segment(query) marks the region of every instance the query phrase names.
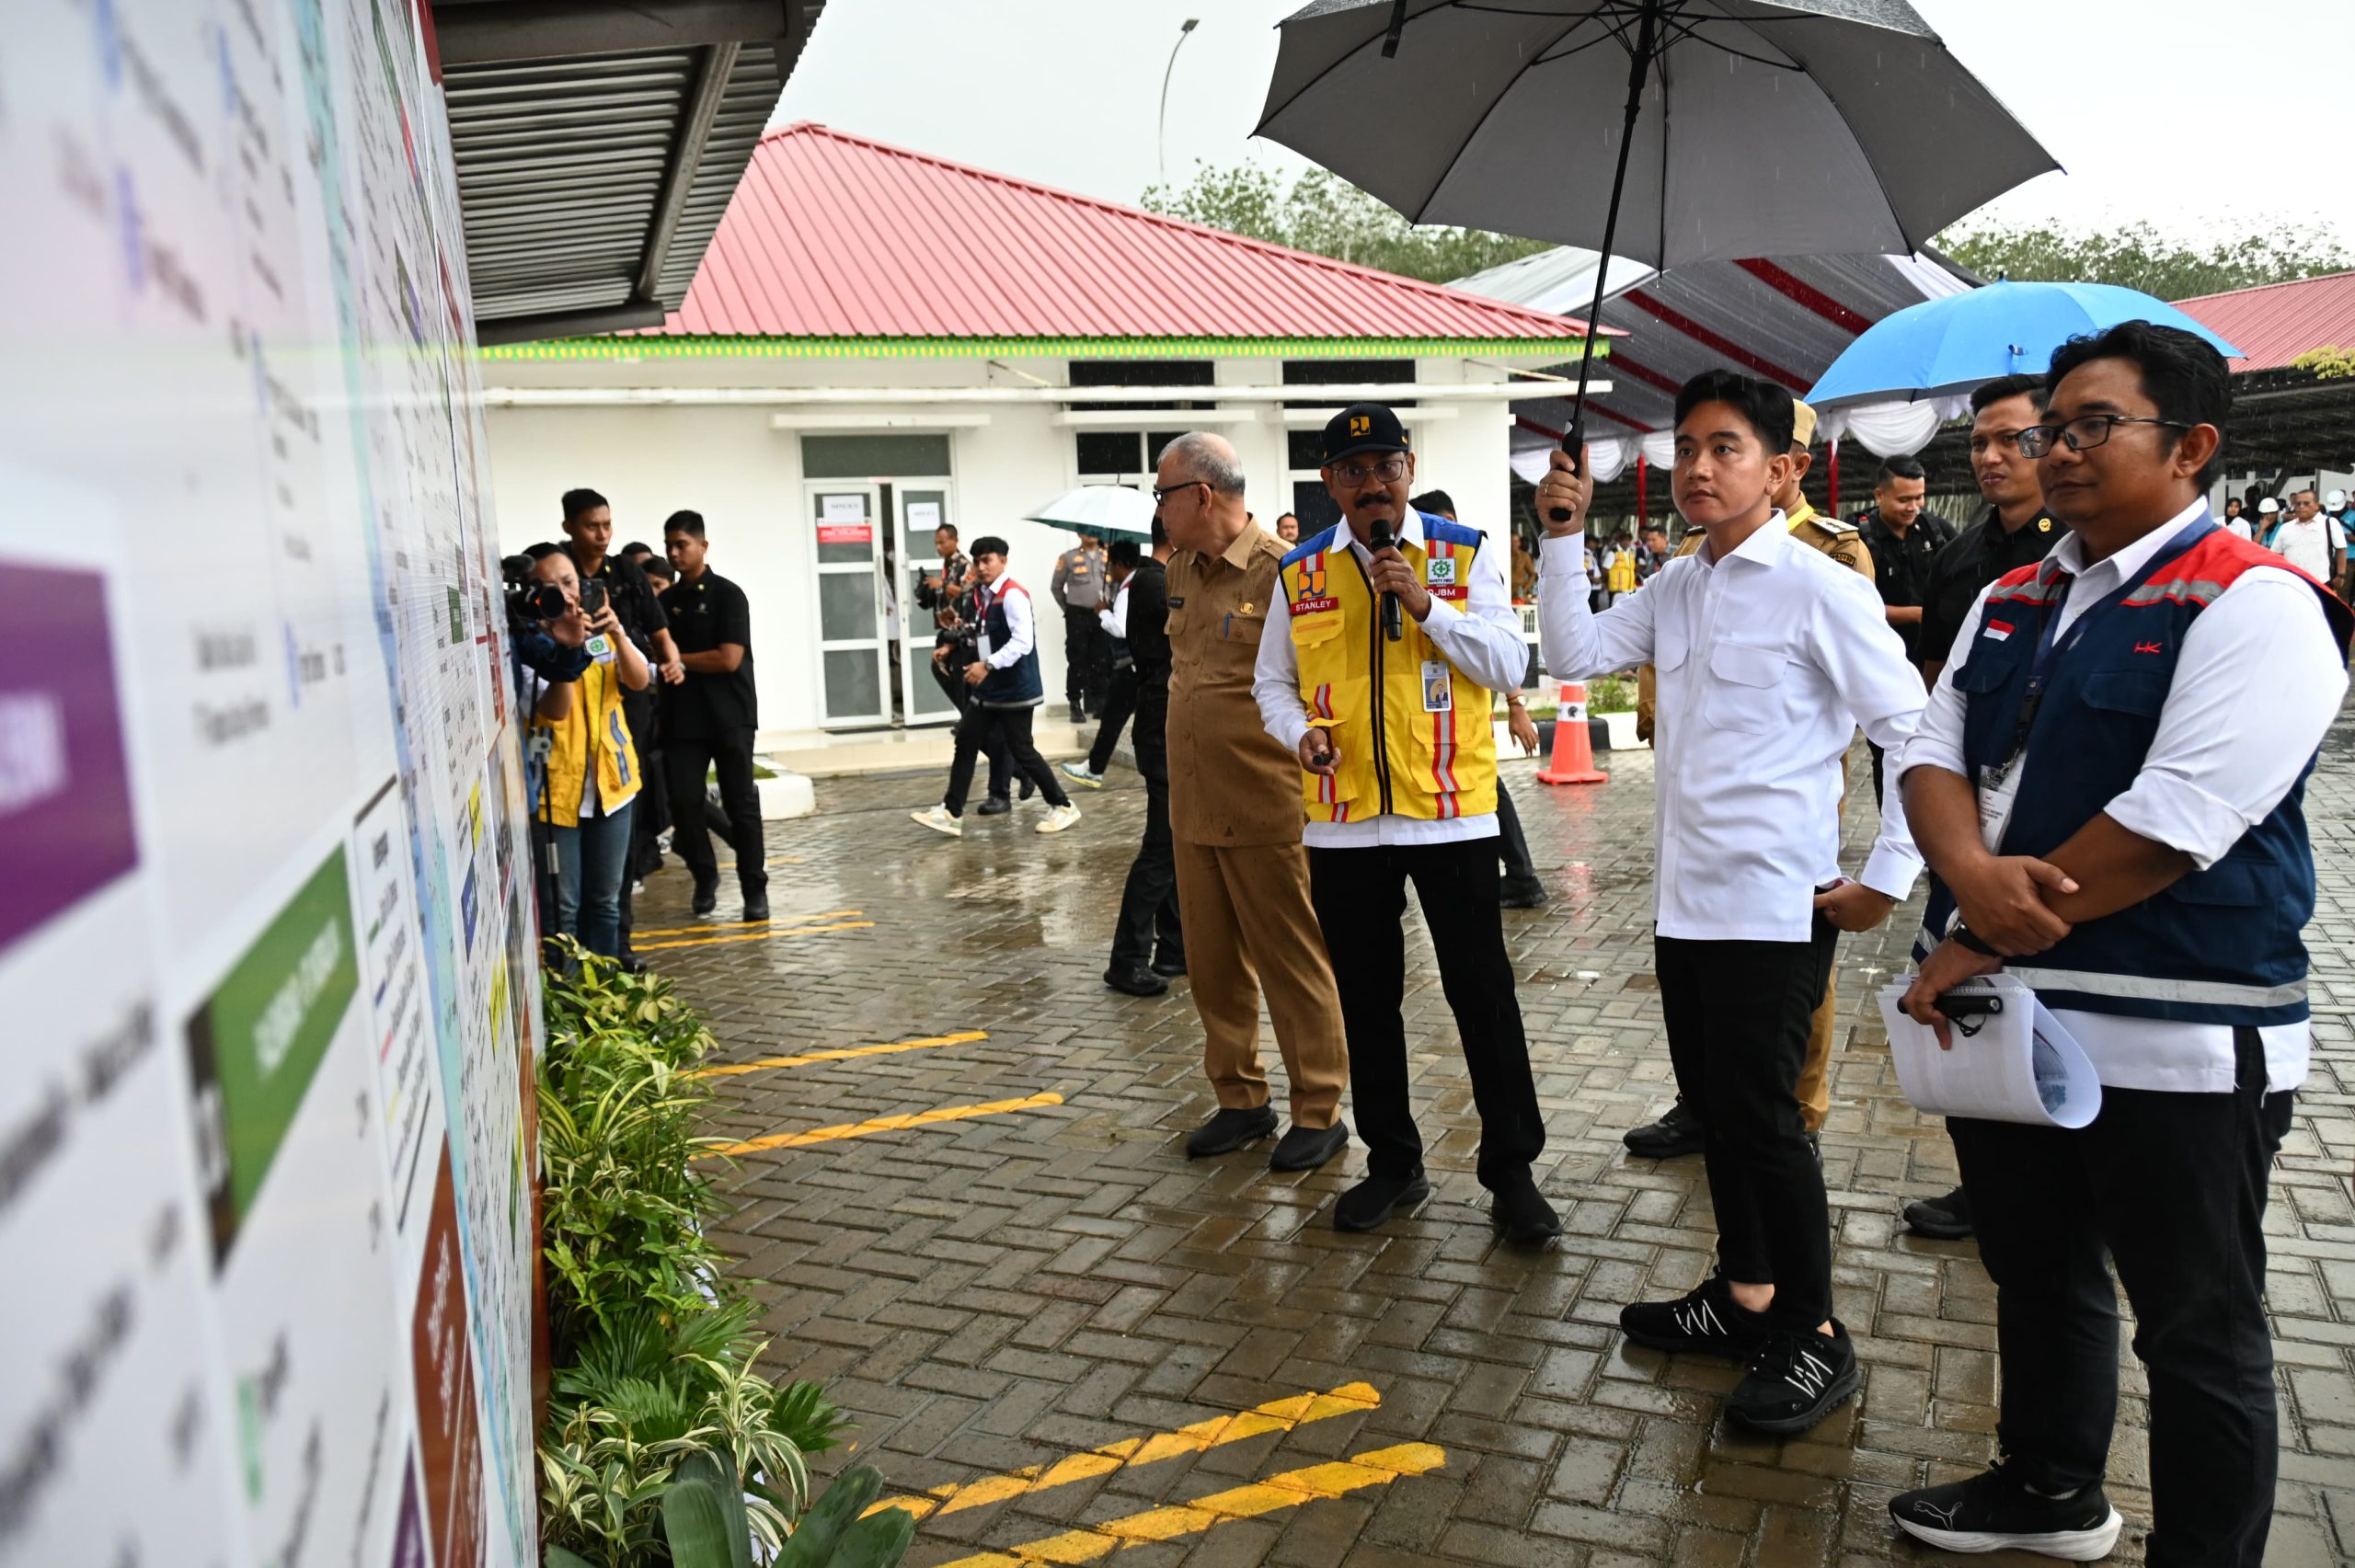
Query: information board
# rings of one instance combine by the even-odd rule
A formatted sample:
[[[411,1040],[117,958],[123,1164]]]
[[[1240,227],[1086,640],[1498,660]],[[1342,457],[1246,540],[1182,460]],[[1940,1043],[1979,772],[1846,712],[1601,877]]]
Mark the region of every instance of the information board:
[[[413,0],[9,0],[0,57],[0,1565],[519,1568],[536,1560],[530,1364],[532,1062],[539,1030],[520,766],[511,722],[462,238],[443,109]]]

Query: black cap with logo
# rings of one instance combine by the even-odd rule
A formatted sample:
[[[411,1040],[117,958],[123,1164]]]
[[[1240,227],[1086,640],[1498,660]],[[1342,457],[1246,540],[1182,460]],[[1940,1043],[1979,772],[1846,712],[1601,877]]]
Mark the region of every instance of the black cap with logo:
[[[1326,425],[1323,434],[1323,464],[1327,464],[1359,454],[1401,452],[1410,451],[1403,426],[1390,407],[1375,403],[1358,403],[1344,408]]]

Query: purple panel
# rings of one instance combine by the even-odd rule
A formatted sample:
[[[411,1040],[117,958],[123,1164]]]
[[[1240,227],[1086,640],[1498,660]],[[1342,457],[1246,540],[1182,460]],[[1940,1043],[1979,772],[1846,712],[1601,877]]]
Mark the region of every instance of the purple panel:
[[[0,952],[56,914],[134,867],[137,853],[103,577],[93,571],[0,561]]]

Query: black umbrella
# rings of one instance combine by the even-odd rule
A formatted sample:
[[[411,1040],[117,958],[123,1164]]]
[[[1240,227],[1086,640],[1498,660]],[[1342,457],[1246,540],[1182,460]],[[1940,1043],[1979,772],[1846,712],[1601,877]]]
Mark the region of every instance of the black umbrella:
[[[1567,450],[1577,455],[1607,260],[1618,253],[1666,270],[1682,263],[1729,257],[1906,252],[2001,192],[2059,166],[1901,0],[1315,0],[1281,24],[1281,45],[1258,133],[1293,148],[1396,208],[1412,221],[1484,228],[1601,250]],[[1597,111],[1624,98],[1621,117]]]

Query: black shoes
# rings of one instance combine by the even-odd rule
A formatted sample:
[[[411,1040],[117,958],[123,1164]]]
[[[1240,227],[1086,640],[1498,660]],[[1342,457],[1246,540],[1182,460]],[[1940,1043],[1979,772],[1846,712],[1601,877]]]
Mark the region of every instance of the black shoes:
[[[1532,1179],[1493,1194],[1491,1211],[1492,1222],[1510,1244],[1520,1247],[1539,1247],[1561,1233],[1562,1226],[1557,1213],[1541,1194]]]
[[[1830,1336],[1811,1330],[1776,1332],[1768,1337],[1752,1358],[1745,1376],[1727,1398],[1726,1413],[1730,1421],[1769,1435],[1790,1435],[1809,1430],[1856,1392],[1861,1379],[1854,1348],[1844,1327],[1834,1318]]]
[[[1537,909],[1548,902],[1548,896],[1542,881],[1534,876],[1524,878],[1508,877],[1500,881],[1499,906],[1504,909],[1520,910]]]
[[[1185,1147],[1188,1159],[1210,1157],[1232,1152],[1276,1133],[1279,1119],[1271,1106],[1263,1106],[1249,1109],[1221,1108],[1208,1121],[1188,1137]]]
[[[1686,1107],[1680,1097],[1668,1112],[1653,1123],[1634,1128],[1623,1135],[1623,1143],[1633,1153],[1643,1158],[1664,1159],[1701,1152],[1705,1140],[1705,1128],[1700,1117]]]
[[[1034,782],[1026,773],[1018,776],[1017,795],[1019,800],[1027,802],[1036,795],[1037,787]]]
[[[1368,1176],[1345,1193],[1335,1202],[1334,1218],[1335,1229],[1346,1231],[1367,1231],[1384,1225],[1401,1208],[1410,1209],[1430,1196],[1431,1187],[1419,1169],[1407,1176]]]
[[[1936,1239],[1958,1240],[1972,1237],[1973,1228],[1970,1208],[1965,1189],[1959,1186],[1942,1197],[1908,1203],[1903,1209],[1903,1217],[1910,1230],[1917,1234]]]
[[[1088,716],[1084,704],[1080,703],[1072,703],[1070,706],[1070,722],[1076,727],[1086,724]]]
[[[1182,953],[1173,955],[1165,950],[1156,953],[1152,961],[1151,967],[1154,973],[1167,978],[1184,977],[1188,972],[1186,961]]]
[[[771,918],[769,904],[764,891],[747,893],[743,896],[741,920],[747,922],[765,922]]]
[[[1135,997],[1152,997],[1161,995],[1168,990],[1167,981],[1156,973],[1141,966],[1115,962],[1108,968],[1103,977],[1105,984],[1111,989]]]
[[[718,899],[718,883],[716,879],[708,884],[698,882],[694,890],[691,908],[693,915],[698,918],[707,916],[715,912]]]
[[[1308,1128],[1294,1125],[1285,1131],[1269,1158],[1269,1169],[1285,1172],[1298,1172],[1317,1168],[1343,1150],[1350,1138],[1346,1122],[1337,1120],[1333,1126],[1324,1128]]]
[[[1001,795],[988,795],[975,809],[978,816],[989,816],[1005,814],[1012,810],[1012,803],[1007,797]]]
[[[1708,1354],[1744,1363],[1752,1358],[1771,1334],[1763,1315],[1744,1310],[1733,1300],[1729,1287],[1721,1276],[1715,1275],[1683,1297],[1667,1301],[1633,1303],[1622,1309],[1619,1324],[1631,1342],[1663,1352]]]
[[[1958,1482],[1901,1494],[1888,1504],[1892,1519],[1904,1533],[1947,1551],[1970,1553],[2019,1549],[2069,1561],[2097,1561],[2109,1554],[2124,1523],[2098,1485],[2087,1485],[2065,1499],[2041,1496],[2013,1473],[2016,1464],[2007,1461],[1982,1474]]]

